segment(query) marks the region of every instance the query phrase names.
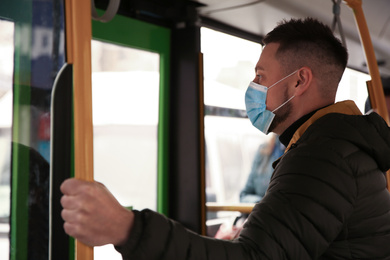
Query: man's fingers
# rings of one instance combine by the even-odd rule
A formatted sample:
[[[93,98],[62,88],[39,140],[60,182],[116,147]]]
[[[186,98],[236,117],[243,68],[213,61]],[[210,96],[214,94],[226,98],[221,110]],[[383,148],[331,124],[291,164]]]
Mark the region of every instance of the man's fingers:
[[[73,210],[63,209],[61,213],[61,216],[65,222],[72,223],[72,224],[77,223],[77,224],[82,225],[83,223],[82,215],[77,213],[77,211]]]
[[[72,184],[74,179],[68,179],[66,180],[61,184],[60,189],[63,194],[71,194],[72,189],[73,191],[73,186]]]
[[[63,194],[60,202],[63,208],[61,215],[64,222],[64,229],[67,234],[75,238],[88,245],[95,246],[99,246],[105,244],[121,244],[127,239],[129,230],[132,226],[134,219],[134,214],[121,206],[115,198],[103,184],[96,182],[90,182],[72,178],[64,181],[60,187]]]
[[[76,210],[71,210],[63,209],[61,213],[61,217],[63,218],[64,222],[64,229],[67,234],[78,239],[82,238],[84,236],[87,229],[85,227],[87,226],[86,217],[84,214],[79,214],[81,213]]]
[[[63,194],[69,195],[73,195],[78,193],[80,188],[88,182],[86,181],[73,178],[71,178],[66,180],[61,184],[60,189]]]
[[[78,201],[72,198],[72,196],[67,195],[63,195],[61,198],[60,202],[63,208],[66,209],[74,209],[78,208]]]
[[[79,239],[83,236],[82,229],[81,225],[76,224],[68,222],[65,222],[63,226],[65,231],[68,235],[76,238]]]

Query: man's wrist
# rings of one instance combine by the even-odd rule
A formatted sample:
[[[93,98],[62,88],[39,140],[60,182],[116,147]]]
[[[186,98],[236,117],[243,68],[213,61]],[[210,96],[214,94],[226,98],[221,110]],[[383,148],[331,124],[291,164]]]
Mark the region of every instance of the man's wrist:
[[[124,244],[125,244],[129,237],[134,223],[134,213],[130,210],[123,208],[124,210],[119,219],[118,223],[121,223],[121,228],[119,229],[118,236],[114,242],[113,244],[116,246],[120,246]]]

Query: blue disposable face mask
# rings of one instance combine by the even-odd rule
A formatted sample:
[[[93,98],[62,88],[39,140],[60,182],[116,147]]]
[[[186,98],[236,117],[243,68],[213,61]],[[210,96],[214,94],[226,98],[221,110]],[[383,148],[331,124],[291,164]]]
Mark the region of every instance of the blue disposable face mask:
[[[268,135],[269,131],[269,128],[275,116],[274,112],[282,107],[295,97],[294,95],[278,107],[272,111],[266,110],[266,105],[267,91],[274,86],[287,78],[291,76],[299,70],[297,70],[290,74],[273,84],[268,88],[262,85],[258,84],[254,82],[250,82],[250,83],[245,95],[245,99],[246,109],[248,117],[254,126],[262,132]]]

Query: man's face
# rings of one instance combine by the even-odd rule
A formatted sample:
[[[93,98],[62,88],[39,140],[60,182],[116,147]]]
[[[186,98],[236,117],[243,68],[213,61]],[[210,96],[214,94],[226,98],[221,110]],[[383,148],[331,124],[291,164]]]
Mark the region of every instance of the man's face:
[[[289,102],[282,107],[278,110],[274,112],[275,114],[274,120],[272,122],[269,128],[269,131],[272,132],[277,131],[277,127],[279,126],[286,121],[288,117],[290,117],[292,110],[292,104],[293,103]],[[289,99],[287,88],[284,88],[283,92],[284,92],[285,101]]]
[[[256,75],[254,82],[268,87],[272,85],[286,76],[283,71],[279,63],[276,59],[275,55],[278,48],[280,44],[274,43],[270,43],[264,48],[255,69]],[[266,102],[267,110],[272,111],[277,108],[286,101],[293,95],[288,92],[288,87],[289,78],[288,78],[277,84],[267,91],[267,98]],[[275,117],[269,129],[271,131],[278,133],[278,126],[284,122],[289,116],[291,114],[292,106],[291,102],[289,102],[283,106],[275,112]]]

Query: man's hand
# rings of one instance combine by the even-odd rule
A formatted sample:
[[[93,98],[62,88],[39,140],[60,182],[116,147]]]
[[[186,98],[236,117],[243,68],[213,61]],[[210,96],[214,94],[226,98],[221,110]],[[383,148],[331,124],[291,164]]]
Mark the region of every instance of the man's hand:
[[[68,179],[63,182],[60,188],[63,194],[61,201],[63,208],[61,215],[65,222],[64,227],[66,233],[86,244],[92,246],[98,246],[108,244],[120,245],[124,243],[128,237],[134,221],[134,216],[133,212],[128,210],[119,204],[119,203],[103,184],[96,182],[89,182],[76,179]]]

